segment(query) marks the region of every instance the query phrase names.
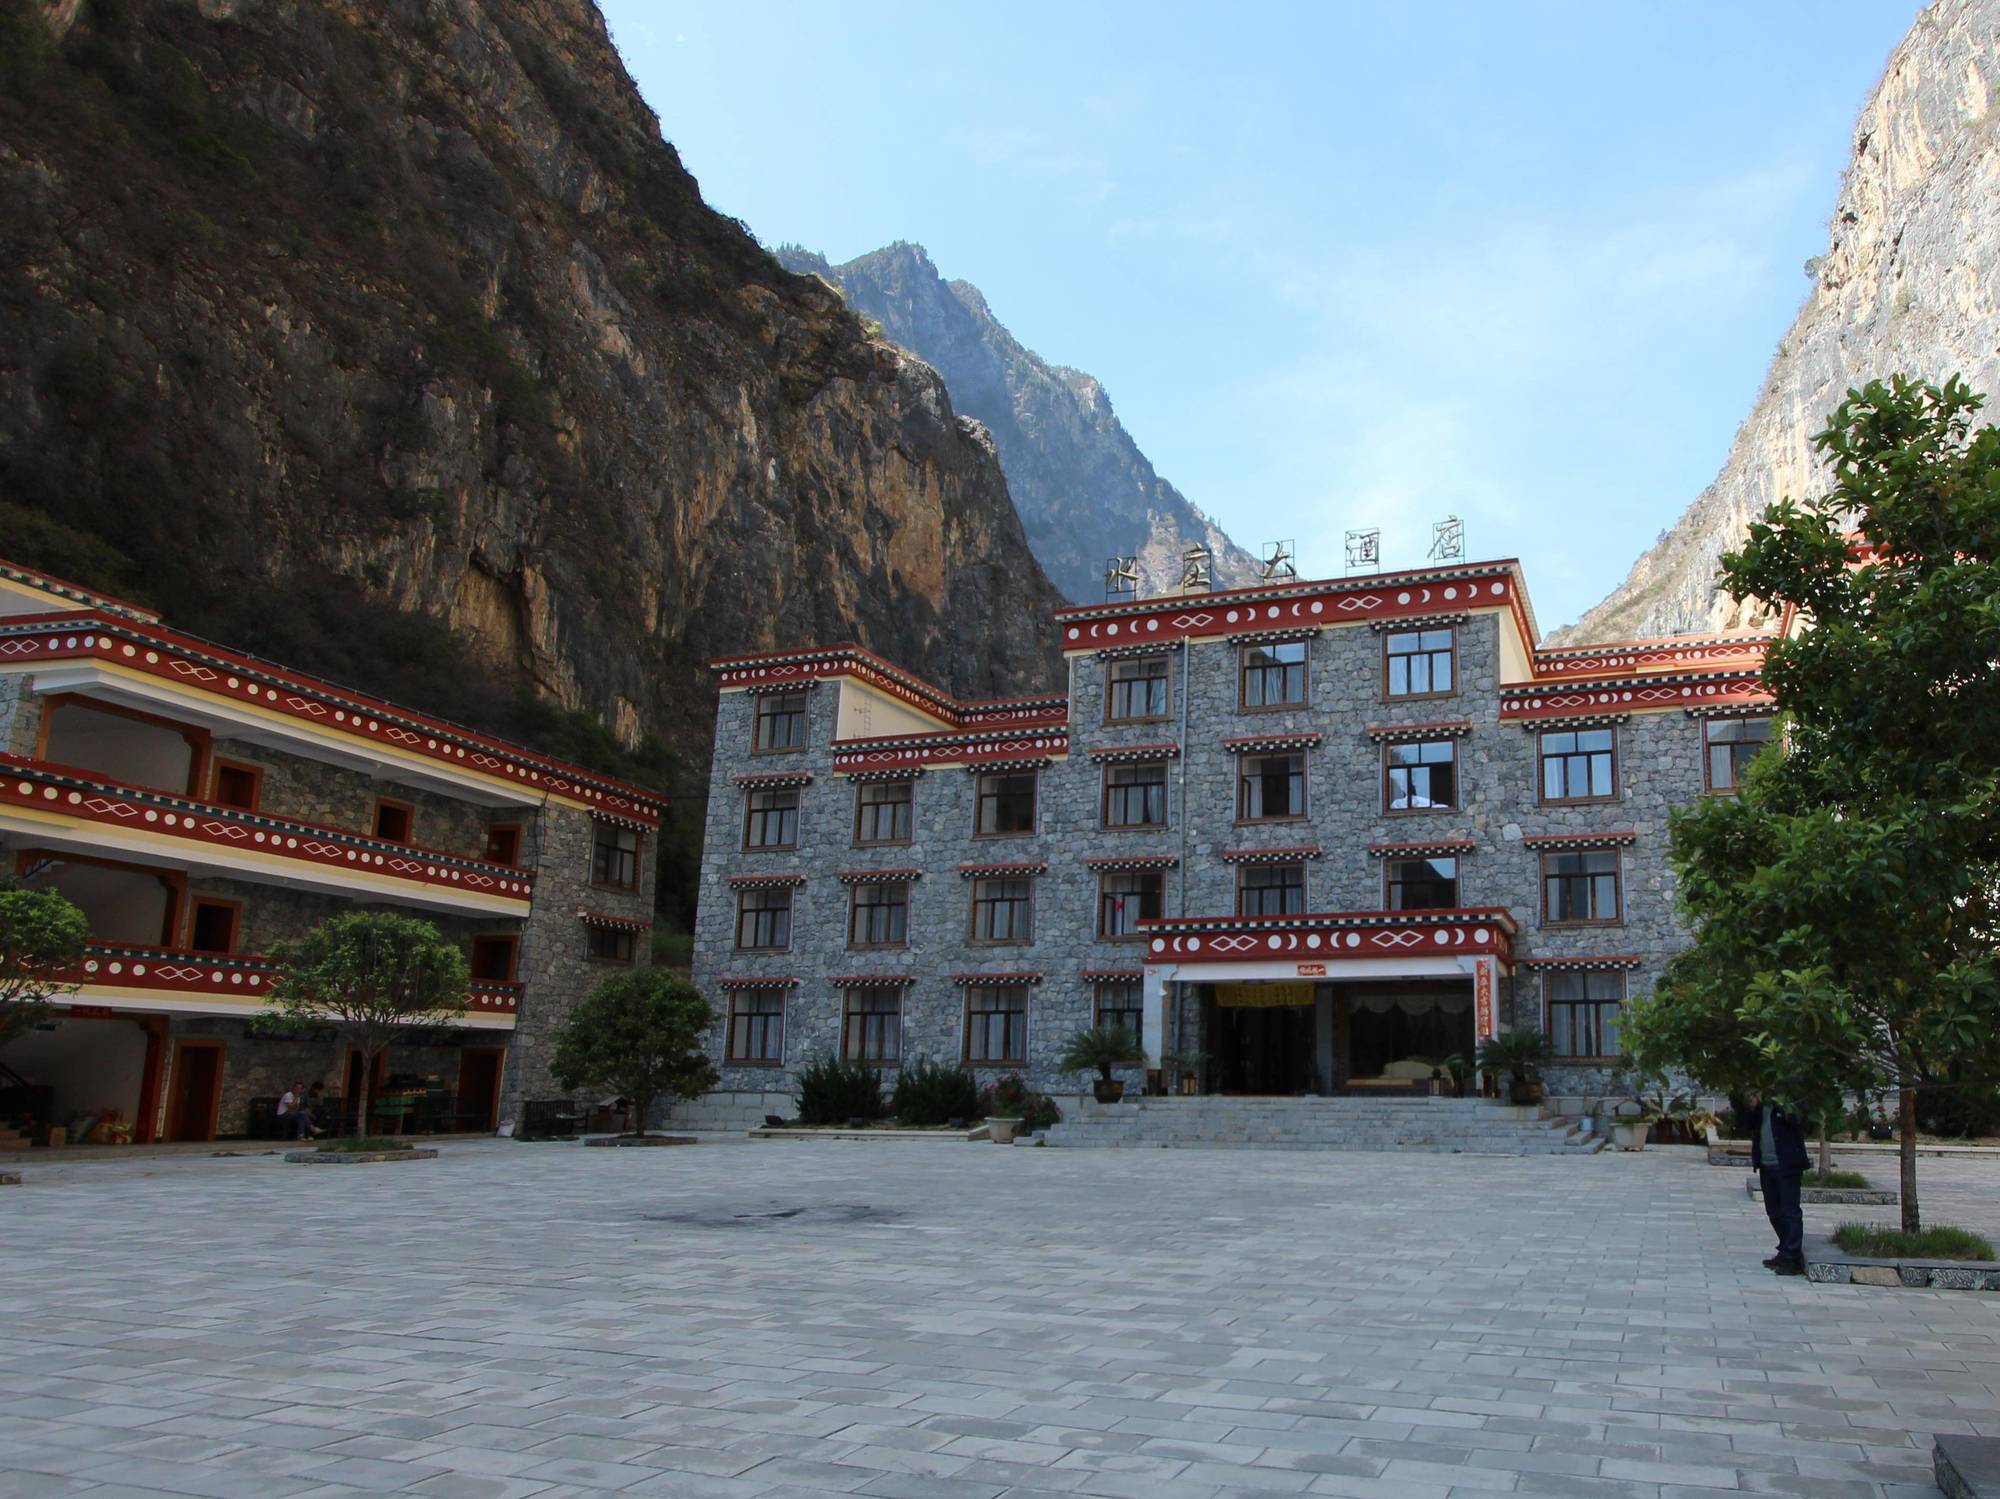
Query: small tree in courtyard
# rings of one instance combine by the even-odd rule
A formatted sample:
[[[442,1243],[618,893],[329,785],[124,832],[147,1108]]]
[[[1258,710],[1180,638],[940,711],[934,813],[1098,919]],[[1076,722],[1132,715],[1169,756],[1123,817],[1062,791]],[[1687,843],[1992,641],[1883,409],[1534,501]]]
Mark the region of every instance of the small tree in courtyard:
[[[719,1076],[701,1041],[715,1016],[698,989],[688,980],[661,968],[643,968],[611,977],[598,985],[564,1020],[557,1031],[550,1072],[565,1090],[604,1089],[630,1101],[636,1135],[644,1136],[653,1101],[663,1098],[671,1102],[699,1097],[713,1087]]]
[[[0,1046],[32,1026],[48,1013],[49,1000],[74,991],[76,985],[64,976],[83,956],[89,926],[83,912],[56,890],[27,888],[7,880],[0,883]]]
[[[357,1117],[361,1134],[369,1132],[370,1084],[375,1060],[410,1025],[451,1023],[464,1015],[470,970],[464,952],[425,920],[389,912],[353,912],[324,920],[299,939],[271,944],[270,955],[284,970],[271,996],[271,1008],[259,1019],[267,1026],[330,1024],[362,1055]]]
[[[1726,592],[1796,611],[1802,628],[1770,650],[1763,676],[1783,716],[1786,752],[1759,757],[1737,798],[1713,798],[1674,816],[1670,852],[1696,943],[1633,1014],[1624,1034],[1644,1063],[1684,1066],[1705,1086],[1757,1086],[1810,1114],[1825,1112],[1838,1092],[1883,1087],[1899,1095],[1902,1227],[1921,1230],[1916,1174],[1916,1092],[1947,1076],[1990,1077],[2000,1070],[2000,969],[1995,969],[1996,893],[2000,893],[2000,467],[2000,432],[1970,426],[1983,400],[1955,378],[1941,388],[1899,378],[1851,392],[1814,443],[1831,461],[1834,484],[1822,498],[1772,505],[1721,570]]]

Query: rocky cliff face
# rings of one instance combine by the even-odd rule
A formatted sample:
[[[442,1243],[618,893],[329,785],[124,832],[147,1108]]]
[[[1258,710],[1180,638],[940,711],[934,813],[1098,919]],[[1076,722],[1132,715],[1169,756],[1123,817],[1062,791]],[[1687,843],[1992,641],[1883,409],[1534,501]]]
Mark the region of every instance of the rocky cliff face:
[[[1159,475],[1116,418],[1104,387],[1084,372],[1049,364],[1020,344],[994,316],[979,290],[966,281],[945,282],[921,246],[901,242],[835,267],[810,251],[782,248],[778,256],[791,270],[820,275],[839,287],[857,313],[879,322],[885,335],[940,371],[959,410],[978,419],[990,430],[1034,553],[1062,591],[1078,602],[1102,599],[1104,562],[1111,556],[1137,555],[1143,594],[1177,590],[1183,551],[1197,543],[1211,549],[1216,587],[1244,586],[1259,580],[1258,563],[1223,533],[1214,521]]]
[[[1856,126],[1853,157],[1833,216],[1829,248],[1813,265],[1812,293],[1770,365],[1764,389],[1736,438],[1720,475],[1607,599],[1556,638],[1580,642],[1732,627],[1754,621],[1712,586],[1719,557],[1743,538],[1749,521],[1775,500],[1814,493],[1824,474],[1809,443],[1848,389],[1899,371],[1940,381],[1956,372],[1994,399],[1987,418],[2000,418],[2000,0],[1940,0],[1922,13],[1895,52]]]
[[[988,437],[954,410],[933,370],[865,330],[832,290],[781,270],[740,225],[709,210],[633,86],[589,0],[124,0],[117,4],[0,0],[0,550],[156,604],[176,623],[451,712],[474,676],[600,716],[627,746],[655,732],[684,750],[682,782],[700,777],[710,731],[709,655],[851,638],[971,696],[1036,691],[1056,678],[1044,611],[1061,600],[1032,559]]]

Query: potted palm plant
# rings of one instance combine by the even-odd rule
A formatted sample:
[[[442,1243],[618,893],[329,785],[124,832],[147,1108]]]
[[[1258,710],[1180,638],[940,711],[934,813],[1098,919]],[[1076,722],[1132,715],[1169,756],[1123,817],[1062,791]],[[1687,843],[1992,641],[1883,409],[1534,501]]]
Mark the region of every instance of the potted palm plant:
[[[1539,1103],[1543,1095],[1542,1070],[1552,1058],[1552,1045],[1547,1035],[1539,1029],[1527,1028],[1502,1032],[1481,1042],[1477,1051],[1476,1064],[1481,1071],[1508,1079],[1508,1100],[1519,1107]]]
[[[1093,1084],[1093,1094],[1100,1104],[1116,1103],[1123,1097],[1124,1083],[1111,1075],[1114,1067],[1139,1065],[1146,1060],[1138,1035],[1127,1028],[1114,1027],[1109,1029],[1085,1028],[1073,1033],[1058,1065],[1064,1073],[1084,1073],[1094,1070],[1099,1074]]]

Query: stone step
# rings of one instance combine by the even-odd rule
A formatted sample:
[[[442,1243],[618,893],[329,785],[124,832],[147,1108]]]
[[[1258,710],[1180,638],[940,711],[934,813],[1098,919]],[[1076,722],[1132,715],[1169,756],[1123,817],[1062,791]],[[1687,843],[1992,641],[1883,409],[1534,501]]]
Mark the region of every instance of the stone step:
[[[1472,1100],[1425,1097],[1386,1099],[1354,1098],[1247,1099],[1206,1097],[1138,1098],[1108,1106],[1082,1098],[1046,1136],[1050,1145],[1104,1148],[1205,1148],[1507,1154],[1595,1154],[1606,1147],[1585,1123],[1543,1115],[1539,1109]]]

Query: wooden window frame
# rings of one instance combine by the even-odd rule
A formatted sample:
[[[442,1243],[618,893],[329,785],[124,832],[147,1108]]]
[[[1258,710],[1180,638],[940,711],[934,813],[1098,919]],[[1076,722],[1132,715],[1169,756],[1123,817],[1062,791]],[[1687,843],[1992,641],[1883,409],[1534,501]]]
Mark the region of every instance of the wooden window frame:
[[[516,868],[525,867],[519,862],[525,843],[525,825],[517,822],[488,824],[487,839],[482,855],[485,861]],[[493,836],[500,833],[511,833],[513,837],[513,858],[500,860],[492,851]],[[595,841],[593,834],[593,850]]]
[[[391,797],[378,796],[374,798],[369,821],[370,835],[378,841],[394,843],[404,847],[415,847],[415,823],[416,807],[414,803]],[[390,837],[380,832],[382,812],[386,809],[401,812],[405,822],[404,835],[399,838]]]
[[[637,962],[639,933],[629,930],[593,925],[586,925],[586,961],[606,966],[627,967]],[[605,938],[622,939],[625,944],[625,956],[602,954],[594,949],[598,941]]]
[[[1311,814],[1311,781],[1310,758],[1303,749],[1287,751],[1253,752],[1235,756],[1237,764],[1235,774],[1236,794],[1235,821],[1236,825],[1259,825],[1307,821]],[[1297,760],[1300,810],[1279,816],[1248,816],[1245,810],[1247,802],[1246,787],[1250,779],[1248,769],[1250,765],[1274,759]]]
[[[1617,725],[1593,725],[1582,728],[1541,730],[1537,733],[1536,780],[1538,806],[1578,806],[1611,803],[1620,799],[1622,770]],[[1586,761],[1585,775],[1589,777],[1589,762],[1602,754],[1609,759],[1610,792],[1603,794],[1553,797],[1547,796],[1547,768],[1552,758],[1565,763],[1564,780],[1567,788],[1569,762],[1580,758]],[[1591,733],[1604,733],[1610,736],[1609,749],[1601,751],[1580,749],[1551,756],[1546,748],[1552,735],[1580,736]]]
[[[639,890],[643,880],[645,831],[637,829],[626,828],[614,823],[594,819],[589,870],[589,884],[594,888],[632,893]],[[600,837],[607,832],[615,837],[630,833],[634,842],[631,850],[632,880],[628,883],[598,878],[598,846]],[[625,850],[617,849],[621,855]]]
[[[767,886],[738,890],[734,950],[740,952],[781,952],[791,950],[795,910],[795,886]],[[761,915],[773,915],[781,910],[784,940],[781,944],[745,944],[744,939],[745,920]],[[753,907],[751,901],[778,895],[784,897],[782,906]]]
[[[216,756],[211,761],[209,779],[209,799],[212,805],[248,811],[261,810],[265,768],[236,758]],[[222,800],[220,785],[224,772],[237,772],[249,776],[251,781],[250,801],[248,805]]]
[[[764,989],[733,990],[730,995],[725,1046],[726,1065],[778,1069],[783,1068],[788,1026],[788,1006],[785,991]],[[765,1023],[749,1028],[766,1037],[775,1029],[776,1039],[775,1056],[752,1056],[739,1052],[739,1021],[752,1016],[766,1017]],[[776,1000],[776,1008],[751,1011],[742,1008],[748,1003],[767,1003]],[[775,1025],[767,1018],[775,1016]]]
[[[908,881],[858,881],[849,887],[849,909],[847,927],[847,945],[850,950],[901,950],[909,947],[910,885]],[[871,902],[867,909],[893,910],[899,904],[902,911],[902,937],[898,940],[879,942],[856,941],[858,924],[863,907],[860,897],[863,891],[900,891],[901,899],[895,902]]]
[[[1458,696],[1461,690],[1457,648],[1459,635],[1457,625],[1447,625],[1400,629],[1390,628],[1383,630],[1380,693],[1383,701],[1405,702]],[[1422,635],[1439,632],[1449,635],[1449,642],[1442,653],[1448,660],[1452,686],[1441,690],[1395,693],[1391,685],[1391,661],[1394,656],[1412,657],[1420,655],[1432,659],[1431,668],[1434,679],[1436,650],[1421,650],[1410,652],[1391,652],[1391,642],[1398,636]]]
[[[1109,725],[1164,722],[1172,718],[1173,678],[1171,658],[1163,655],[1135,657],[1105,662],[1104,695],[1104,724]],[[1143,666],[1150,668],[1155,663],[1167,668],[1158,678],[1164,685],[1165,702],[1162,711],[1156,714],[1121,715],[1114,712],[1113,707],[1118,681],[1117,672],[1120,667]],[[1154,679],[1150,673],[1138,680],[1149,681]]]
[[[1556,1033],[1553,1022],[1555,1009],[1559,1006],[1574,1010],[1615,1008],[1622,1020],[1628,989],[1624,972],[1617,970],[1558,970],[1543,973],[1543,1027],[1552,1044]],[[1556,981],[1573,975],[1584,980],[1584,989],[1588,991],[1590,979],[1601,977],[1616,980],[1618,993],[1615,999],[1585,997],[1557,999],[1553,992]],[[1619,1055],[1600,1050],[1596,1055],[1555,1053],[1551,1065],[1602,1065],[1623,1060]],[[1593,1015],[1591,1023],[1601,1047],[1604,1033],[1601,1015]],[[1576,1033],[1572,1021],[1571,1036]]]
[[[858,847],[903,846],[914,841],[914,780],[894,780],[890,781],[865,781],[857,783],[852,843]],[[900,806],[907,809],[908,830],[901,837],[877,838],[863,836],[863,825],[866,812],[871,805],[878,807],[889,806]],[[885,787],[900,787],[905,794],[900,802],[879,802],[871,804],[866,801],[868,791]]]
[[[863,1065],[890,1068],[901,1066],[906,985],[849,985],[842,989],[841,1057],[846,1061]],[[868,1027],[865,1017],[890,1013],[879,1010],[859,1010],[855,1009],[857,998],[878,998],[888,996],[894,998],[894,1055],[872,1056],[863,1054]],[[855,1025],[857,1017],[862,1018],[861,1036],[864,1046],[857,1049]]]
[[[1040,804],[1040,770],[979,772],[974,778],[974,813],[972,837],[979,840],[1033,837],[1038,835]],[[981,830],[984,806],[989,799],[985,790],[988,780],[1027,777],[1031,785],[1028,825],[1025,829],[987,832]],[[990,800],[998,801],[997,795]]]
[[[1152,831],[1165,829],[1169,825],[1168,807],[1171,779],[1167,760],[1160,759],[1106,765],[1102,767],[1100,795],[1100,829],[1109,832]],[[1111,818],[1112,800],[1114,788],[1113,776],[1121,772],[1133,772],[1140,770],[1158,770],[1158,797],[1161,815],[1157,821],[1137,822],[1113,822]],[[1151,782],[1133,782],[1120,789],[1130,790],[1133,786],[1150,787]]]
[[[470,951],[468,955],[468,968],[476,968],[476,956],[482,944],[487,946],[504,945],[508,955],[505,974],[497,978],[473,973],[474,982],[515,982],[518,978],[518,969],[520,938],[519,934],[479,933],[470,938]]]
[[[797,787],[753,787],[744,789],[744,814],[742,832],[742,850],[746,852],[768,852],[794,850],[798,847],[798,835],[803,809],[803,790]],[[787,810],[792,814],[792,837],[788,843],[754,843],[750,841],[753,820]],[[758,809],[755,805],[756,799],[763,796],[791,796],[790,808],[774,808]]]
[[[1239,865],[1236,871],[1235,894],[1235,910],[1237,915],[1293,915],[1301,913],[1310,908],[1310,890],[1309,873],[1305,862],[1301,860],[1279,863],[1269,863],[1253,865]],[[1246,890],[1254,888],[1268,889],[1281,887],[1253,887],[1250,883],[1250,876],[1254,871],[1297,870],[1300,904],[1298,912],[1249,912],[1245,910],[1244,897]]]
[[[1447,811],[1457,812],[1463,809],[1464,800],[1461,773],[1462,757],[1459,752],[1460,740],[1454,736],[1435,739],[1413,740],[1383,745],[1381,751],[1381,790],[1383,815],[1393,817],[1420,816]],[[1396,750],[1416,748],[1434,744],[1446,744],[1451,748],[1452,785],[1453,801],[1448,804],[1395,807],[1393,791],[1392,755]],[[1431,765],[1439,762],[1420,762]]]
[[[1389,911],[1418,911],[1462,908],[1463,904],[1460,856],[1456,854],[1440,855],[1392,855],[1383,857],[1383,909]],[[1398,887],[1423,882],[1397,879],[1394,872],[1398,866],[1417,863],[1428,864],[1442,860],[1450,862],[1453,867],[1450,881],[1454,898],[1447,906],[1397,906],[1394,893]]]
[[[1159,910],[1155,915],[1165,915],[1165,870],[1123,870],[1099,872],[1095,937],[1101,941],[1124,942],[1144,941],[1146,933],[1135,926],[1132,930],[1121,932],[1107,931],[1107,914],[1113,894],[1107,887],[1111,880],[1146,878],[1153,880]],[[1143,897],[1144,892],[1119,892],[1125,895],[1138,894]],[[1142,902],[1140,919],[1144,919]]]
[[[1237,646],[1238,712],[1257,713],[1300,710],[1310,707],[1312,654],[1309,640],[1245,643]],[[1248,660],[1250,652],[1281,650],[1298,646],[1302,657],[1296,665],[1300,673],[1300,696],[1296,699],[1252,704],[1248,699],[1247,684],[1252,670],[1267,674],[1272,668],[1268,666],[1251,667]],[[1279,666],[1287,678],[1295,663],[1281,662]]]
[[[185,951],[230,954],[240,952],[243,901],[197,894],[187,897],[180,947]],[[195,948],[193,944],[197,911],[203,905],[227,910],[229,918],[228,944],[221,948]]]
[[[1709,718],[1702,721],[1701,744],[1704,795],[1735,795],[1741,790],[1742,774],[1747,770],[1749,762],[1768,750],[1777,741],[1771,731],[1775,725],[1770,715],[1744,715],[1725,718]],[[1728,746],[1755,742],[1761,746],[1747,757],[1741,767],[1737,766],[1733,747],[1731,755],[1731,766],[1735,779],[1726,786],[1715,785],[1713,778],[1712,743],[1710,736],[1712,728],[1725,724],[1744,724],[1759,723],[1765,727],[1765,737],[1760,741],[1722,741]]]
[[[1125,979],[1121,980],[1098,980],[1093,984],[1092,1007],[1092,1028],[1100,1031],[1107,1029],[1104,1018],[1107,1013],[1119,1015],[1131,1014],[1134,1018],[1128,1029],[1143,1041],[1144,997],[1143,979]],[[1106,990],[1132,990],[1135,1004],[1106,1007]]]
[[[1605,849],[1543,849],[1539,855],[1541,894],[1541,926],[1555,928],[1607,927],[1622,925],[1624,920],[1623,895],[1623,858],[1620,850],[1616,847]],[[1610,855],[1614,914],[1608,917],[1595,916],[1581,919],[1556,919],[1550,916],[1550,883],[1552,878],[1571,880],[1581,879],[1593,882],[1603,877],[1601,872],[1551,876],[1550,860],[1589,855]]]
[[[1036,915],[1035,877],[1029,875],[995,875],[972,878],[969,882],[971,887],[967,945],[983,947],[1014,947],[1027,946],[1033,944]],[[978,936],[979,911],[982,904],[992,906],[1003,904],[1010,906],[1024,906],[1026,912],[1022,935],[999,938]],[[1001,901],[981,900],[980,891],[984,885],[1023,883],[1027,888],[1025,901],[1009,897]]]
[[[752,755],[761,756],[803,753],[809,747],[811,722],[810,715],[811,692],[804,690],[755,694],[756,704],[753,714]],[[762,743],[764,723],[769,719],[794,717],[798,718],[800,735],[798,743],[766,746]],[[800,704],[795,715],[789,711],[782,714],[766,712],[766,704],[797,698]]]
[[[1028,985],[1002,983],[998,984],[966,986],[962,1003],[963,1042],[962,1053],[966,1066],[974,1068],[1026,1068],[1029,1049],[1030,998]],[[974,1057],[973,1052],[974,1014],[1015,1015],[1019,1017],[1019,1052],[997,1057]],[[975,998],[988,994],[1018,996],[1018,1009],[974,1011]],[[1002,1023],[1003,1042],[1012,1027],[1010,1023]]]

